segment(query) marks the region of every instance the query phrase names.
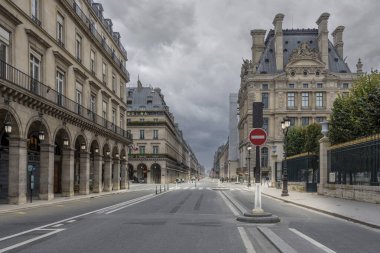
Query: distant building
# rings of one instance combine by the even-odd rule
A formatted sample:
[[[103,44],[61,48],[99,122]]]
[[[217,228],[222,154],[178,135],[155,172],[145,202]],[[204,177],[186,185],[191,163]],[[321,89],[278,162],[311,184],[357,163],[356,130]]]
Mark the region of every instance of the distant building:
[[[352,73],[344,60],[343,49],[343,26],[338,26],[332,34],[333,42],[328,40],[328,13],[323,13],[317,21],[318,29],[282,29],[284,14],[277,14],[273,20],[274,29],[267,33],[266,30],[252,30],[252,60],[244,60],[241,70],[241,84],[239,92],[239,108],[240,118],[238,126],[239,132],[240,165],[246,170],[247,166],[247,147],[250,143],[247,136],[252,128],[252,102],[262,102],[264,106],[264,123],[262,127],[268,132],[268,142],[261,148],[261,164],[263,177],[270,174],[270,169],[274,164],[270,156],[273,146],[277,146],[278,161],[282,161],[283,153],[283,135],[281,127],[281,122],[285,116],[290,118],[291,126],[306,126],[314,122],[320,122],[329,119],[334,100],[339,96],[347,94],[358,73]],[[255,157],[251,151],[251,167],[255,162]],[[357,67],[360,74],[362,65],[359,61]]]
[[[238,175],[243,175],[239,167],[239,146],[238,123],[238,93],[231,93],[229,96],[229,125],[228,148],[228,178],[234,178]]]
[[[195,155],[190,147],[184,139],[182,132],[175,122],[173,114],[169,111],[169,107],[165,103],[164,96],[159,88],[143,87],[142,83],[138,80],[137,87],[128,88],[127,99],[127,123],[130,131],[133,136],[133,144],[129,149],[128,175],[130,180],[147,183],[167,183],[174,182],[176,178],[182,178],[187,180],[199,176],[201,167]]]

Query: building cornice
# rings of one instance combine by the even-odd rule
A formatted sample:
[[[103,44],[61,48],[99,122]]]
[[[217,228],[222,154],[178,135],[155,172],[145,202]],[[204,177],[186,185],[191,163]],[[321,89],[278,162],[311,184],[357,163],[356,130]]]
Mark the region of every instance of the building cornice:
[[[22,21],[19,19],[5,8],[4,6],[0,5],[0,14],[6,17],[7,19],[8,20],[12,22],[15,26],[22,24]],[[9,3],[9,0],[8,1]]]

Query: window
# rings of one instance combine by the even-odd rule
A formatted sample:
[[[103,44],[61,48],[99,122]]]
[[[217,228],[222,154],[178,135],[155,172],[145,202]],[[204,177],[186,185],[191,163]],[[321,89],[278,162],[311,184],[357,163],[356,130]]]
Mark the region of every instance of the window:
[[[144,122],[144,118],[140,118],[140,122]]]
[[[39,0],[31,0],[31,13],[32,19],[37,25],[41,26],[40,15],[40,4]]]
[[[287,93],[287,107],[292,108],[296,107],[295,106],[295,94],[294,92],[291,92]]]
[[[120,82],[120,91],[119,89],[120,93],[120,98],[123,98],[124,96],[124,89],[123,84],[124,83]]]
[[[4,62],[8,62],[7,57],[8,59],[8,50],[10,37],[10,33],[4,29],[0,26],[0,60]],[[5,75],[5,70],[4,68],[0,68],[1,73],[0,71],[1,76]]]
[[[309,93],[305,92],[302,92],[302,107],[305,108],[309,107]]]
[[[145,154],[145,146],[139,146],[139,150],[141,155]]]
[[[114,131],[116,128],[116,109],[114,108],[112,108],[112,124]]]
[[[316,107],[319,107],[320,108],[324,106],[323,103],[323,93],[321,92],[317,92],[316,95]]]
[[[158,139],[158,130],[153,130],[153,139]]]
[[[103,61],[102,66],[102,80],[105,84],[106,83],[107,77],[107,66]]]
[[[62,72],[63,71],[57,70],[56,75],[56,80],[57,98],[57,104],[61,106],[63,105],[64,86],[64,73]]]
[[[153,146],[153,154],[158,154],[159,152],[159,146]]]
[[[288,86],[291,90],[292,89],[295,87],[294,84],[288,84]]]
[[[107,121],[107,116],[108,106],[107,102],[103,101],[102,106],[102,116],[104,120],[104,124],[106,127]]]
[[[82,85],[77,82],[76,85],[76,97],[77,109],[77,113],[80,114],[81,114],[82,97],[82,92],[83,88]]]
[[[263,118],[263,124],[262,128],[265,129],[266,132],[268,132],[269,122],[268,118]]]
[[[302,126],[306,126],[309,125],[309,119],[311,118],[307,117],[302,117],[301,120]]]
[[[145,139],[145,135],[144,134],[145,131],[144,130],[140,130],[140,139]]]
[[[91,110],[93,120],[95,120],[96,108],[96,98],[95,94],[91,94],[90,97],[90,112]]]
[[[131,119],[127,119],[127,124],[130,123],[131,123]]]
[[[291,126],[295,126],[296,124],[297,118],[295,117],[289,117],[290,125]]]
[[[262,93],[262,102],[264,106],[263,107],[264,109],[268,109],[269,107],[269,93]]]
[[[154,118],[153,120],[154,122],[158,122],[158,118]]]
[[[90,69],[93,74],[95,74],[95,52],[94,50],[90,50]]]
[[[349,84],[347,83],[343,83],[342,86],[343,89],[348,89],[349,88]]]
[[[325,117],[316,117],[316,122],[320,123],[324,121],[325,121]]]
[[[323,88],[323,84],[321,83],[317,83],[317,88]]]
[[[262,90],[268,90],[268,84],[262,84]]]
[[[76,49],[76,59],[80,62],[81,62],[82,56],[81,58],[82,48],[82,39],[80,35],[76,34],[76,43],[75,41],[76,45],[75,47]]]
[[[64,18],[59,12],[57,15],[57,40],[59,45],[63,47],[64,45]]]
[[[121,129],[122,129],[126,128],[124,126],[124,115],[122,114],[120,114],[120,124],[119,125]]]
[[[268,149],[267,147],[263,147],[261,150],[261,166],[264,167],[268,167]]]
[[[303,88],[308,88],[309,87],[308,83],[304,83],[303,86]]]
[[[116,88],[117,90],[116,85],[116,78],[115,74],[112,74],[112,89],[115,94],[116,92]]]
[[[40,74],[41,65],[40,67],[41,61],[41,56],[35,53],[31,53],[30,56],[30,69],[31,83],[30,90],[34,93],[38,93],[39,88],[39,84],[41,73]]]

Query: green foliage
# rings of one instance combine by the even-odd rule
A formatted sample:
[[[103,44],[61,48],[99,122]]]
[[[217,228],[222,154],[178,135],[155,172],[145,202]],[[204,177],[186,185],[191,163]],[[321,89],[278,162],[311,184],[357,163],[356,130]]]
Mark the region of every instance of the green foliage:
[[[285,148],[288,156],[291,156],[306,152],[315,153],[319,153],[319,141],[322,137],[320,124],[314,123],[306,127],[291,127],[289,130],[287,135]]]
[[[348,96],[344,97],[341,96],[336,99],[333,105],[329,135],[330,141],[334,144],[341,143],[347,141],[353,140],[353,139],[378,133],[380,133],[380,74],[377,72],[372,72],[371,74],[367,74],[360,77],[356,80]]]

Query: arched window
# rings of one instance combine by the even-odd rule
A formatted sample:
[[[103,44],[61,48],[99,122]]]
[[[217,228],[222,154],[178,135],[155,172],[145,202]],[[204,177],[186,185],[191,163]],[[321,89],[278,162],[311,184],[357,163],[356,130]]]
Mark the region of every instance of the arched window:
[[[261,167],[268,167],[268,149],[267,147],[263,147],[261,150]]]

